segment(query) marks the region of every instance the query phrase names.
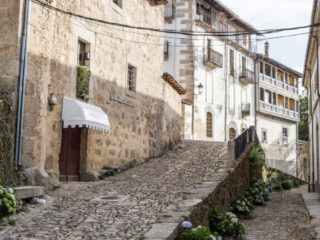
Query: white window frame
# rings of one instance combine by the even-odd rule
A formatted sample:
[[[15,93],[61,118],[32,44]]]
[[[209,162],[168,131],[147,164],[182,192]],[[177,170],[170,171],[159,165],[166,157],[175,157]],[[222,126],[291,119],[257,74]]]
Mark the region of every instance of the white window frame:
[[[262,132],[260,133],[262,133],[261,142],[267,144],[268,142],[268,138],[267,129],[266,128],[262,128]],[[265,140],[264,137],[264,131],[265,133]]]

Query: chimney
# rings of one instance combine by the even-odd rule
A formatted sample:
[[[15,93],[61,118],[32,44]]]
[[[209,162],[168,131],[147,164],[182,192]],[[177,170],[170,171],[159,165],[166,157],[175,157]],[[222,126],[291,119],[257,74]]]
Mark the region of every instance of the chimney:
[[[265,57],[269,57],[269,44],[267,40],[265,43]]]

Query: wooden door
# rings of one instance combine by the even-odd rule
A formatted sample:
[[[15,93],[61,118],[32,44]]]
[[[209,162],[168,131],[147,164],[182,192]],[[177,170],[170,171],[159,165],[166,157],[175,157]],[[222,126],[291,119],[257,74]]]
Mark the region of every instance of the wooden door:
[[[79,181],[80,154],[80,146],[81,128],[75,127],[77,128],[72,128],[68,127],[70,128],[63,128],[62,133],[62,142],[60,156],[59,171],[60,169],[60,181]]]

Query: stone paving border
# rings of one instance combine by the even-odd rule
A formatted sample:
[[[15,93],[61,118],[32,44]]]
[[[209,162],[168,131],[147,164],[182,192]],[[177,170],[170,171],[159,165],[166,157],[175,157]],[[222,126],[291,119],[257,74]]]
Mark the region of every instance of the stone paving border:
[[[161,223],[155,224],[152,227],[145,235],[145,239],[152,240],[175,240],[178,236],[179,232],[181,232],[181,221],[184,219],[192,219],[197,212],[197,209],[202,207],[201,205],[205,204],[212,193],[216,190],[220,183],[226,180],[230,174],[231,171],[235,169],[231,168],[224,168],[213,174],[212,177],[207,177],[204,182],[196,187],[194,191],[186,193],[188,194],[186,198],[179,206],[179,208],[172,212],[168,213],[168,215],[162,214],[169,217],[161,217]]]
[[[308,210],[309,214],[311,218],[311,223],[312,225],[315,229],[317,234],[317,238],[315,239],[320,239],[320,194],[318,193],[301,193],[302,197]]]
[[[234,167],[231,167],[227,165],[221,166],[221,168],[217,171],[204,178],[202,183],[196,186],[194,190],[186,193],[185,200],[180,204],[178,208],[166,213],[162,213],[162,217],[158,219],[160,223],[154,224],[150,230],[144,235],[145,239],[150,240],[175,240],[182,232],[181,222],[185,220],[192,222],[194,226],[203,225],[209,225],[209,220],[208,216],[212,206],[214,205],[218,206],[220,210],[229,210],[230,202],[237,194],[243,194],[245,187],[250,183],[250,170],[249,163],[247,156],[250,151],[255,145],[251,144],[237,161]]]

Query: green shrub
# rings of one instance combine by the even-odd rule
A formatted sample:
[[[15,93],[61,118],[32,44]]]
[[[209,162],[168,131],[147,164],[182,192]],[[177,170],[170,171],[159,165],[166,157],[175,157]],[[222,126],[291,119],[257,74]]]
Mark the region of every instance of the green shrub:
[[[217,233],[213,234],[212,235],[209,229],[209,228],[202,226],[198,226],[198,227],[193,229],[189,229],[185,230],[183,234],[182,235],[182,240],[211,240],[213,235],[214,238],[215,237],[219,236],[218,235]]]
[[[238,218],[233,213],[229,212],[228,212],[224,214],[219,213],[219,209],[215,206],[209,215],[210,229],[212,232],[216,232],[220,235],[224,237],[231,237],[235,239],[241,239],[243,234],[245,233],[245,226],[239,222]]]
[[[85,99],[88,99],[89,95],[89,82],[91,77],[91,73],[90,69],[84,66],[78,66],[77,79],[77,97]]]
[[[292,189],[293,186],[291,182],[287,181],[283,181],[285,182],[282,182],[282,185],[283,189],[288,190]]]
[[[6,217],[15,213],[16,213],[18,205],[17,204],[15,198],[13,194],[13,190],[11,189],[7,189],[0,186],[0,219],[4,219]]]
[[[253,210],[254,206],[252,202],[244,196],[242,195],[241,195],[237,197],[232,201],[230,209],[233,213],[237,214],[237,216],[241,217],[248,216],[250,215],[252,210]]]
[[[258,169],[263,167],[264,165],[265,167],[265,155],[264,150],[260,147],[262,146],[256,146],[255,148],[251,150],[249,154],[250,168],[254,169]]]
[[[255,205],[263,205],[265,202],[266,201],[270,200],[270,198],[269,194],[272,189],[270,185],[269,187],[266,183],[261,180],[257,181],[259,180],[254,179],[251,183],[251,185],[246,188],[245,197]]]

